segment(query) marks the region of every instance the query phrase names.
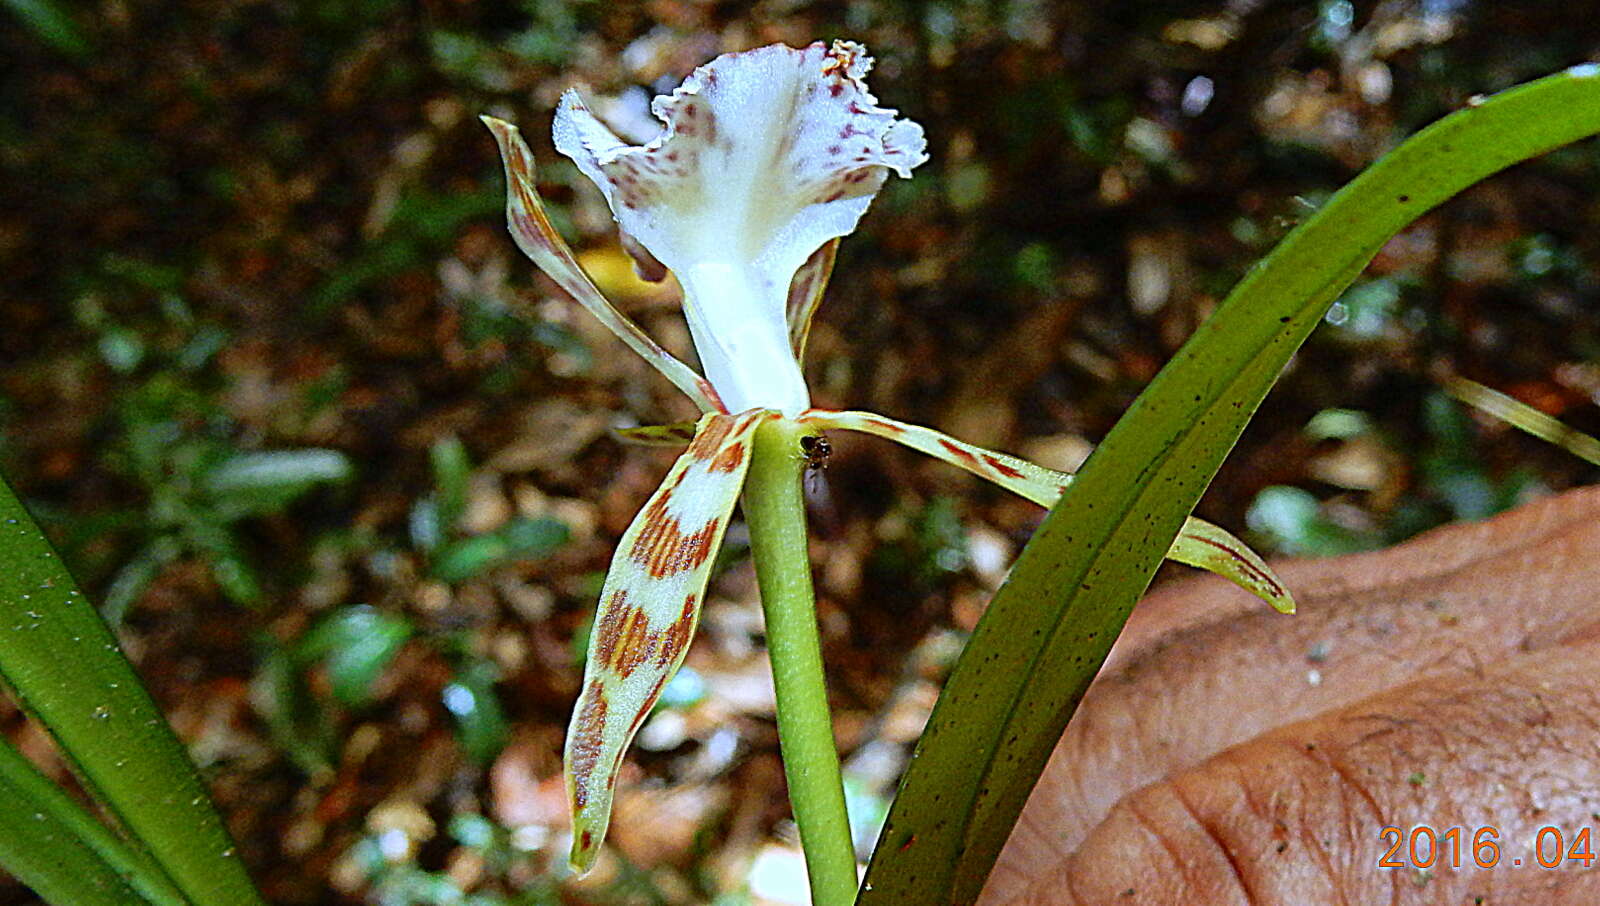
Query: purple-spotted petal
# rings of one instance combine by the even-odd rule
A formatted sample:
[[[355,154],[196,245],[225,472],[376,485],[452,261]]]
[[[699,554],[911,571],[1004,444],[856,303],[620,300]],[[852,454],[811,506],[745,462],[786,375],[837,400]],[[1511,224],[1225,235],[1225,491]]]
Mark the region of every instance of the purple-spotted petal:
[[[878,105],[862,80],[872,63],[858,44],[837,41],[831,48],[818,43],[802,49],[778,45],[723,56],[696,70],[672,95],[657,98],[652,108],[665,125],[660,136],[644,146],[628,146],[603,125],[572,91],[563,98],[555,119],[554,142],[602,189],[621,228],[675,274],[684,287],[686,315],[708,377],[732,412],[760,405],[793,415],[807,407],[808,394],[790,346],[786,310],[793,275],[823,243],[852,231],[891,169],[904,176],[927,158],[921,127]]]

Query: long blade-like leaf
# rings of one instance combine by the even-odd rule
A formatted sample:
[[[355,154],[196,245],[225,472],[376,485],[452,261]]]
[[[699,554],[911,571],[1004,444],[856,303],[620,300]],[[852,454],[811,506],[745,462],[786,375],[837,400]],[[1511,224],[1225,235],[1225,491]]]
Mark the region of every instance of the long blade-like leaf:
[[[1431,125],[1367,170],[1294,231],[1239,284],[1222,307],[1179,352],[1096,450],[1025,550],[980,623],[934,710],[879,840],[859,902],[866,905],[971,903],[977,896],[1053,747],[1175,535],[1279,373],[1337,296],[1387,241],[1422,213],[1493,172],[1600,131],[1600,66],[1584,66],[1507,91]]]
[[[1600,465],[1600,440],[1576,430],[1557,419],[1511,396],[1464,377],[1451,376],[1442,381],[1443,388],[1451,396],[1493,417],[1500,419],[1525,432],[1557,446],[1596,465]]]
[[[4,740],[0,740],[0,813],[0,864],[47,902],[59,906],[142,903],[154,906],[184,906],[186,901],[169,885],[164,874],[99,823]]]
[[[120,820],[183,894],[196,904],[256,904],[260,902],[191,763],[105,626],[11,490],[0,483],[0,676],[48,729],[92,793]]]

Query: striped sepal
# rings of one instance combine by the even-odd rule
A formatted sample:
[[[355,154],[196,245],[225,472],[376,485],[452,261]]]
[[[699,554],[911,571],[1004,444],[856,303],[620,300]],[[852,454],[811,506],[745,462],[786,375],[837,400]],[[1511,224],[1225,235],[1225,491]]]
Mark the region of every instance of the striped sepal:
[[[798,361],[804,364],[806,347],[813,318],[821,303],[835,263],[840,239],[835,238],[826,242],[813,253],[796,273],[791,282],[787,301],[786,322],[789,327],[792,348]]]
[[[482,120],[496,138],[502,156],[507,183],[507,218],[510,231],[517,245],[534,263],[632,349],[648,361],[704,411],[719,411],[715,393],[703,378],[652,340],[636,323],[614,307],[592,282],[545,214],[536,186],[533,156],[515,126],[493,117],[483,115]]]
[[[974,473],[1046,508],[1053,506],[1072,479],[1072,475],[1048,469],[1014,457],[977,447],[928,428],[900,422],[873,413],[811,409],[798,418],[801,423],[823,429],[834,428],[864,432],[889,439]],[[1279,612],[1292,613],[1295,607],[1291,594],[1265,563],[1241,541],[1215,525],[1189,517],[1165,557],[1213,572],[1266,601]]]
[[[619,439],[632,443],[649,446],[684,446],[694,439],[698,425],[692,421],[674,423],[617,428],[612,428],[613,432]]]
[[[708,414],[702,417],[693,440],[622,537],[606,577],[588,651],[583,687],[567,735],[565,755],[566,778],[573,817],[572,868],[581,874],[591,867],[607,829],[621,757],[684,657],[696,625],[714,554],[719,546],[750,461],[751,435],[769,412],[753,411],[738,415]]]

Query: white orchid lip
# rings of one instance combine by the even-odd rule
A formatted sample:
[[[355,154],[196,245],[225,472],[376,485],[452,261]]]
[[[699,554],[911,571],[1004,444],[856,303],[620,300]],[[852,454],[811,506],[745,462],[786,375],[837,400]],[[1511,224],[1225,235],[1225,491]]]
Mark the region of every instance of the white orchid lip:
[[[686,316],[706,374],[728,412],[764,407],[795,416],[809,406],[809,395],[790,341],[786,312],[791,281],[804,262],[827,241],[851,233],[892,169],[903,177],[927,159],[922,127],[878,105],[862,79],[873,63],[859,44],[837,42],[796,49],[781,44],[722,56],[696,70],[671,96],[657,97],[651,109],[665,126],[658,137],[644,146],[628,146],[595,118],[574,91],[566,93],[557,111],[554,134],[557,149],[570,157],[601,188],[623,233],[676,275],[684,288]]]

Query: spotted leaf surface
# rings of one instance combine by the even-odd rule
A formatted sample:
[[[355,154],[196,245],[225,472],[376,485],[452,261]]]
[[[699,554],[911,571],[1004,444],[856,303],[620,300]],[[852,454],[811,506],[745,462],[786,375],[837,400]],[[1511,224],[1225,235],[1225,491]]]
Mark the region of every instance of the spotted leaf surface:
[[[720,410],[709,384],[689,367],[659,346],[636,323],[616,309],[603,295],[580,266],[570,249],[550,222],[537,192],[533,156],[516,127],[495,117],[483,116],[482,120],[494,136],[501,152],[507,183],[507,218],[510,232],[518,246],[534,263],[632,349],[648,361],[704,411]]]
[[[858,431],[890,439],[969,471],[1047,508],[1053,506],[1071,481],[1072,475],[1048,469],[1024,460],[969,444],[929,428],[904,423],[870,412],[811,410],[803,414],[798,421],[823,429],[832,428]],[[1292,613],[1295,606],[1291,595],[1265,562],[1241,541],[1216,525],[1189,517],[1165,557],[1213,572],[1259,597],[1281,612]]]
[[[591,867],[608,825],[617,776],[623,754],[684,657],[698,620],[709,573],[749,465],[752,432],[769,413],[754,410],[737,416],[714,413],[702,417],[692,441],[622,537],[607,574],[589,646],[583,687],[568,730],[565,753],[566,778],[573,819],[572,867],[581,874]]]

